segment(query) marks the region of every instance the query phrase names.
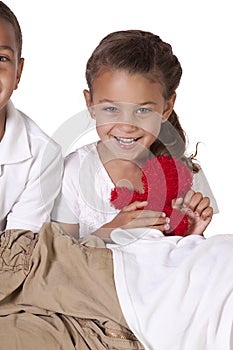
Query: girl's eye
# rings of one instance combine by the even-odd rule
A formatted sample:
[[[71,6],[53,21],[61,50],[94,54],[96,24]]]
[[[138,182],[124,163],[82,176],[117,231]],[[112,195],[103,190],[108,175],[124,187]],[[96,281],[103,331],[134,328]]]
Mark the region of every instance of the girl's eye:
[[[136,112],[138,114],[147,114],[152,112],[152,110],[148,108],[144,107],[140,107],[142,108],[138,108]]]
[[[107,112],[113,113],[117,113],[118,111],[119,110],[115,107],[107,107],[103,109]]]
[[[10,60],[8,58],[4,56],[0,56],[0,62],[6,62]]]

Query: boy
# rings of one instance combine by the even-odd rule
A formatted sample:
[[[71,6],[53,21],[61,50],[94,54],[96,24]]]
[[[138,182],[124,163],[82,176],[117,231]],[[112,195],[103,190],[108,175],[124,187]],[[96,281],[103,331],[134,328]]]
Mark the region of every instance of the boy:
[[[0,203],[0,231],[7,229],[28,229],[37,233],[43,222],[50,220],[50,214],[54,200],[59,190],[61,181],[62,157],[60,147],[47,136],[32,120],[16,109],[10,99],[13,91],[17,89],[19,83],[23,68],[24,61],[21,57],[22,43],[22,35],[20,26],[16,17],[8,7],[0,0],[0,192],[1,196]]]

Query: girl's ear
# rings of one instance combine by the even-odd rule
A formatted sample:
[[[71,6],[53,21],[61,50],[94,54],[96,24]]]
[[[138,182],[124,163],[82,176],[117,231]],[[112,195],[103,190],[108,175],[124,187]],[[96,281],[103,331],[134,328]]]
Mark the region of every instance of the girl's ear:
[[[174,108],[174,106],[176,98],[176,93],[174,92],[171,98],[165,102],[165,107],[163,112],[162,123],[166,121],[167,121],[167,120],[170,116]]]
[[[89,91],[85,89],[86,90],[83,90],[84,97],[86,102],[86,105],[92,118],[95,119],[95,117],[92,107],[93,103],[92,102],[91,95]]]
[[[86,89],[84,89],[83,92],[86,103],[86,106],[89,108],[91,104],[91,97],[90,92]]]
[[[24,63],[24,59],[22,58],[21,57],[18,65],[16,78],[14,90],[16,90],[18,88],[18,84],[19,84],[23,69]]]

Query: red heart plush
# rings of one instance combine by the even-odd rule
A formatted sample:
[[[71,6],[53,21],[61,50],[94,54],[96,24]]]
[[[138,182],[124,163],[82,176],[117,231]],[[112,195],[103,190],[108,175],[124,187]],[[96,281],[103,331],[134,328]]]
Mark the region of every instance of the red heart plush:
[[[182,161],[174,157],[160,156],[147,160],[142,169],[142,180],[144,191],[143,193],[131,190],[125,187],[115,187],[111,192],[110,203],[117,209],[121,209],[126,206],[135,201],[148,201],[148,205],[143,209],[147,209],[165,212],[170,219],[170,229],[163,234],[168,235],[176,235],[185,236],[188,228],[188,217],[181,212],[180,210],[172,208],[171,203],[172,199],[183,197],[191,187],[192,184],[193,174],[187,165]]]

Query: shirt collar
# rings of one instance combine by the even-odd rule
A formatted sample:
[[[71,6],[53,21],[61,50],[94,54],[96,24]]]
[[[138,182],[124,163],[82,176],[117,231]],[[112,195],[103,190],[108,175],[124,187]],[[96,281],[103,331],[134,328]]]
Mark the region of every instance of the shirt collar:
[[[7,105],[7,113],[6,122],[5,133],[0,144],[0,165],[11,164],[21,162],[32,157],[28,137],[26,126],[23,117],[18,110],[16,110],[12,102],[10,100]]]

